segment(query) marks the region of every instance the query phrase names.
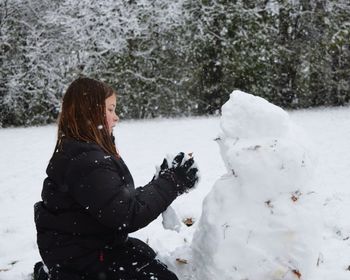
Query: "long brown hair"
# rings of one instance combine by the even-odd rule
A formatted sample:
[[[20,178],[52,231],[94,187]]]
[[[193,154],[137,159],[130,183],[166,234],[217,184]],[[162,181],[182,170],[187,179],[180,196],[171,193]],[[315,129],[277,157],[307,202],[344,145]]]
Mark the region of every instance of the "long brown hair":
[[[61,148],[62,141],[64,137],[81,141],[98,144],[103,150],[109,154],[119,157],[118,153],[111,135],[110,135],[106,118],[106,112],[105,99],[116,93],[111,87],[104,83],[90,78],[82,77],[73,81],[68,88],[63,98],[62,109],[58,121],[58,137],[55,152],[57,148]]]

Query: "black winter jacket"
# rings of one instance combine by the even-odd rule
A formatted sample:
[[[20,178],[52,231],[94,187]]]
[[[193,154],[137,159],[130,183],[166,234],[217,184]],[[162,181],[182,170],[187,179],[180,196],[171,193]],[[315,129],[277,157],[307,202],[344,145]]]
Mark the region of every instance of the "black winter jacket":
[[[37,241],[40,253],[44,261],[49,267],[66,260],[77,258],[105,248],[111,248],[123,244],[127,239],[129,233],[144,227],[159,216],[171,203],[178,196],[175,184],[162,178],[155,179],[144,187],[134,188],[133,179],[127,167],[121,158],[117,159],[107,154],[96,144],[88,143],[65,139],[62,146],[62,150],[55,152],[47,168],[47,177],[44,181],[42,193],[42,201],[35,204],[34,210],[37,233]]]

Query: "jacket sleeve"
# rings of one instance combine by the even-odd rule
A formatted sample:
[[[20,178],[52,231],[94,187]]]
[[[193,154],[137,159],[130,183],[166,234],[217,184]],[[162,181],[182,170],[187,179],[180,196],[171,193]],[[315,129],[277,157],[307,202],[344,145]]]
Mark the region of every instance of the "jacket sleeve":
[[[135,189],[124,182],[109,160],[95,160],[92,162],[87,162],[79,164],[75,164],[75,168],[72,168],[71,173],[75,173],[75,178],[81,178],[73,182],[69,183],[72,196],[87,211],[102,224],[118,231],[128,232],[132,232],[144,227],[159,216],[171,203],[177,196],[176,188],[173,183],[162,178],[154,180],[145,186]]]

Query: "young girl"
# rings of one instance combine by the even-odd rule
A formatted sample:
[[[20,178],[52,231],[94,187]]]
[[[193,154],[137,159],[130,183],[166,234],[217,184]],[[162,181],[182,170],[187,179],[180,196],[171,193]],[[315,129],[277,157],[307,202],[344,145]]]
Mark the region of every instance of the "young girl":
[[[129,279],[147,279],[170,280],[178,279],[166,266],[156,259],[156,254],[148,245],[137,239],[129,237],[128,234],[146,226],[155,219],[169,206],[176,197],[194,187],[198,180],[197,169],[192,158],[179,153],[170,164],[164,159],[159,172],[149,184],[135,189],[133,179],[127,167],[116,149],[112,132],[118,120],[115,110],[116,106],[116,93],[107,84],[88,78],[79,78],[70,85],[63,98],[62,111],[59,118],[57,144],[47,169],[47,177],[43,182],[42,201],[35,204],[35,220],[37,231],[37,242],[42,259],[48,270],[46,274],[40,263],[36,265],[34,278],[55,280],[95,279]]]

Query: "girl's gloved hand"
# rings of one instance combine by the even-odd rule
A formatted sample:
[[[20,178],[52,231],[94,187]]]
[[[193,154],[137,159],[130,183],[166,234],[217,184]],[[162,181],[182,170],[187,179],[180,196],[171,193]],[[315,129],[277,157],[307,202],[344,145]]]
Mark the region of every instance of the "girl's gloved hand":
[[[162,163],[159,171],[157,175],[162,178],[174,182],[178,190],[179,195],[189,191],[195,187],[199,180],[199,173],[198,168],[194,161],[193,157],[188,156],[182,152],[177,154],[170,163],[168,159],[165,158]]]

